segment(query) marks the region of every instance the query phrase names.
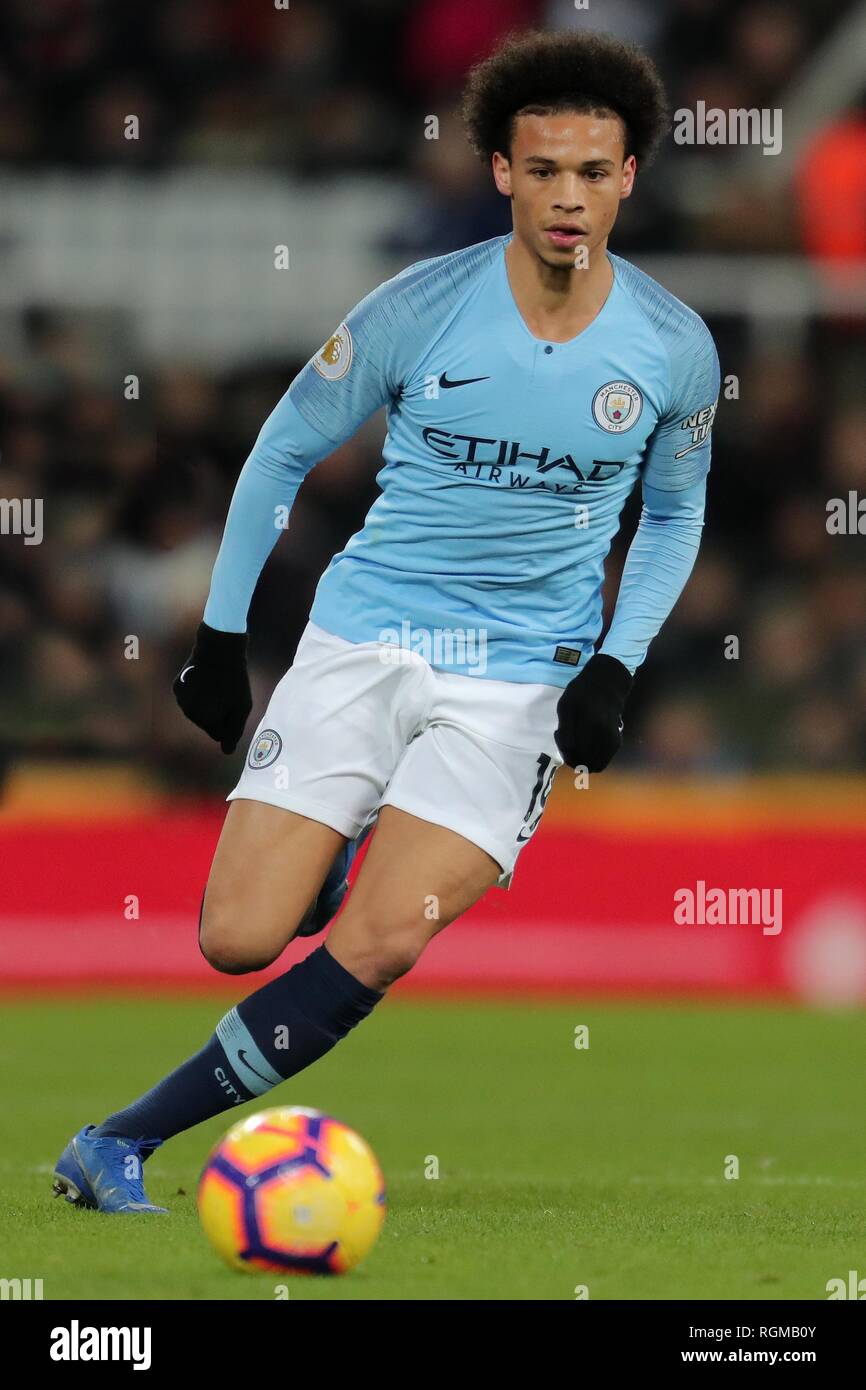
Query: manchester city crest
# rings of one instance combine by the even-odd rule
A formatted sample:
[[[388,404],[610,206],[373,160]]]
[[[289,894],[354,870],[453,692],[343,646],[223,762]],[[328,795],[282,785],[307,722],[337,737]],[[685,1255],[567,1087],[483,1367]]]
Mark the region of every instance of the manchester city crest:
[[[602,386],[595,394],[592,404],[592,411],[596,423],[607,432],[620,433],[630,429],[637,421],[642,411],[643,399],[640,391],[631,383],[624,381],[613,381]]]
[[[249,751],[248,764],[252,769],[260,769],[271,765],[279,755],[282,748],[282,740],[277,732],[269,728],[260,732],[253,741]]]

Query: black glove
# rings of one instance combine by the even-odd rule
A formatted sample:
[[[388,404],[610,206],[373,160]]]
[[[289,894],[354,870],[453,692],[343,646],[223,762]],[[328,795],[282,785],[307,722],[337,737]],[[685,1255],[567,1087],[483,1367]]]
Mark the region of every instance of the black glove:
[[[632,676],[619,660],[604,654],[595,654],[565,689],[557,704],[558,724],[555,734],[556,745],[569,767],[585,767],[591,773],[603,770],[621,746],[623,725],[622,716],[625,702],[632,685]]]
[[[246,664],[247,634],[220,632],[201,621],[192,651],[173,684],[172,689],[178,704],[186,717],[221,744],[222,751],[227,754],[234,753],[252,707],[252,700]]]

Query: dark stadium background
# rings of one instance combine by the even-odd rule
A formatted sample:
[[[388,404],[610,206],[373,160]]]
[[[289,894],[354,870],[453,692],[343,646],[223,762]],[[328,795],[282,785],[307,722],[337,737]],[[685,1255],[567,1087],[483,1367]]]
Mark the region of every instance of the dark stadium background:
[[[169,689],[199,619],[233,481],[267,412],[349,307],[404,264],[509,230],[509,208],[463,142],[455,105],[466,70],[512,25],[599,27],[647,45],[662,67],[674,106],[784,107],[784,151],[667,145],[622,212],[611,248],[647,269],[708,319],[736,398],[720,401],[704,544],[693,578],[637,680],[623,754],[588,793],[559,780],[540,834],[522,858],[511,893],[495,893],[438,941],[405,987],[542,988],[784,994],[827,1004],[866,998],[866,891],[863,880],[866,767],[866,578],[862,536],[827,533],[827,500],[866,490],[864,375],[866,119],[849,61],[863,8],[847,3],[598,0],[585,12],[562,0],[346,0],[332,5],[214,0],[122,6],[91,0],[6,0],[0,14],[0,496],[44,498],[43,544],[0,536],[1,972],[10,984],[86,986],[117,981],[223,986],[196,954],[195,925],[200,890],[238,759],[228,761],[176,711]],[[309,477],[253,602],[251,640],[258,707],[290,661],[322,569],[360,523],[374,496],[383,420],[376,418]],[[720,886],[783,888],[786,926],[778,938],[751,927],[675,927],[671,894],[698,879]],[[610,558],[609,607],[638,508],[634,499]],[[289,246],[290,270],[274,270],[275,245]],[[138,139],[123,137],[128,114],[139,116]],[[429,114],[439,118],[439,140],[424,138]],[[130,374],[140,382],[137,400],[123,394]]]

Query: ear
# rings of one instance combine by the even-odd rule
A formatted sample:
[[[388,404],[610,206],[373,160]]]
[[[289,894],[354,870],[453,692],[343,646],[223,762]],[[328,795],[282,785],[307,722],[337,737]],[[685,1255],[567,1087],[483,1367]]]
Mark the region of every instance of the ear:
[[[495,186],[499,192],[505,196],[511,197],[513,193],[511,181],[511,165],[507,157],[499,152],[495,152],[492,157],[492,169]]]
[[[637,170],[636,158],[631,154],[624,162],[623,166],[620,199],[622,200],[630,196],[632,191]]]

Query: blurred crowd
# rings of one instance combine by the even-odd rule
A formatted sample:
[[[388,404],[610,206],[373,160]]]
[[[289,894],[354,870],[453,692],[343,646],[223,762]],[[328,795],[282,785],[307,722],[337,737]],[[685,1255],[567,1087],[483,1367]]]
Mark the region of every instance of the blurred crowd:
[[[144,6],[107,0],[3,0],[0,10],[0,165],[153,170],[194,165],[231,170],[259,165],[314,179],[351,172],[384,171],[411,179],[417,193],[417,215],[395,233],[393,245],[419,255],[453,249],[507,230],[507,207],[477,171],[456,114],[465,71],[513,27],[592,28],[637,42],[652,52],[668,85],[672,107],[771,108],[855,2],[847,0],[604,0],[426,0],[152,0]],[[676,149],[676,176],[661,177],[624,207],[619,246],[669,250],[684,246],[790,246],[798,240],[797,218],[780,208],[778,189],[769,196],[734,172],[739,150],[681,146]],[[856,165],[866,134],[860,127],[844,163]],[[421,138],[430,114],[440,120],[438,139]],[[130,141],[125,123],[130,113],[138,118],[137,137]]]
[[[152,362],[136,403],[120,398],[97,324],[34,304],[16,327],[24,352],[0,358],[0,498],[44,498],[44,541],[28,547],[21,537],[0,537],[0,755],[64,753],[139,760],[177,787],[225,786],[224,762],[175,709],[169,684],[187,653],[202,610],[231,488],[259,427],[303,361],[263,361],[218,374],[186,363]],[[416,217],[382,248],[411,260],[509,230],[508,211],[462,140],[454,104],[465,70],[515,24],[561,27],[590,20],[564,0],[417,0],[345,0],[329,5],[293,0],[288,11],[246,0],[155,0],[147,6],[118,6],[94,0],[7,0],[0,8],[0,166],[81,168],[267,165],[315,180],[349,171],[382,170],[416,185]],[[814,320],[802,339],[757,349],[736,317],[709,323],[739,397],[720,401],[705,542],[692,580],[636,683],[621,766],[674,771],[866,769],[866,583],[861,536],[828,532],[827,500],[866,494],[863,322]],[[723,106],[771,103],[845,5],[708,0],[593,0],[591,23],[651,48],[671,85],[674,106],[702,99]],[[374,501],[383,427],[378,416],[308,477],[254,600],[249,627],[257,710],[292,658],[320,574]],[[615,249],[803,249],[795,218],[761,213],[758,199],[745,216],[732,180],[698,204],[680,194],[698,152],[681,149],[675,178],[663,169],[627,207]],[[634,498],[609,561],[609,610],[639,505]],[[418,140],[416,124],[430,111],[443,113],[440,140]],[[122,141],[122,115],[140,115],[142,140]]]

